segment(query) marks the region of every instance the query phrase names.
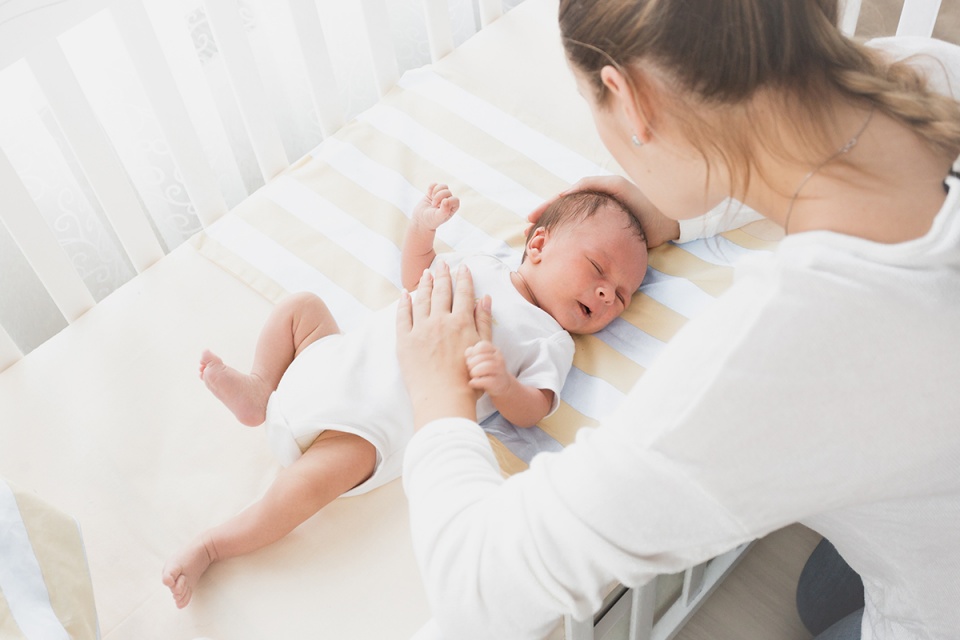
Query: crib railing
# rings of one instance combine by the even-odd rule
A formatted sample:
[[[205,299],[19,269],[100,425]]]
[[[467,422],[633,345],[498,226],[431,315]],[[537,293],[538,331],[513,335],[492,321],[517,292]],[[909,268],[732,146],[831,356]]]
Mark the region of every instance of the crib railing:
[[[24,60],[40,87],[76,161],[130,264],[139,274],[165,254],[150,223],[149,216],[118,155],[79,82],[57,37],[99,12],[108,12],[117,25],[123,44],[159,124],[190,201],[203,227],[225,214],[228,207],[210,156],[204,149],[143,0],[68,0],[41,4],[33,0],[12,0],[0,4],[0,71]],[[95,300],[41,214],[24,181],[0,147],[0,193],[4,194],[0,218],[43,290],[69,325],[95,304]],[[295,159],[287,156],[245,29],[238,0],[203,0],[203,6],[226,70],[234,98],[264,183],[274,177]],[[314,110],[325,137],[344,124],[344,111],[323,29],[315,0],[287,0],[310,90]],[[387,0],[361,0],[375,84],[381,96],[397,82],[400,72],[387,19]],[[432,59],[439,59],[454,48],[447,0],[422,0]],[[0,371],[21,358],[24,353],[0,323]],[[477,10],[484,27],[502,14],[502,0],[477,0]]]

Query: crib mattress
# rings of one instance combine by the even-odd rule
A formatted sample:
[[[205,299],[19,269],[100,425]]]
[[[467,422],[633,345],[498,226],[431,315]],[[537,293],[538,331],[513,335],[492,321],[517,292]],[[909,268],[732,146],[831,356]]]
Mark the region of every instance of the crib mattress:
[[[240,370],[251,365],[257,335],[273,304],[289,292],[308,290],[323,296],[344,329],[398,297],[400,243],[413,204],[431,181],[447,182],[462,201],[459,215],[439,231],[439,250],[486,250],[518,263],[527,212],[585,175],[620,172],[595,134],[588,112],[563,61],[556,25],[556,0],[528,0],[436,64],[410,73],[381,101],[191,241],[177,249],[0,376],[0,476],[75,516],[83,533],[102,636],[111,640],[131,639],[311,637],[382,640],[410,638],[430,617],[410,546],[404,495],[398,480],[363,496],[338,500],[281,541],[261,551],[211,567],[186,610],[178,611],[159,577],[166,557],[202,530],[225,519],[260,496],[280,467],[267,451],[261,430],[241,427],[196,376],[199,353],[209,347]],[[495,418],[485,425],[505,475],[522,471],[535,454],[559,450],[573,440],[577,429],[599,423],[685,321],[730,285],[735,261],[773,246],[777,233],[760,224],[707,241],[667,246],[652,252],[647,280],[624,316],[599,335],[577,338],[577,352],[559,411],[533,429],[519,430]]]

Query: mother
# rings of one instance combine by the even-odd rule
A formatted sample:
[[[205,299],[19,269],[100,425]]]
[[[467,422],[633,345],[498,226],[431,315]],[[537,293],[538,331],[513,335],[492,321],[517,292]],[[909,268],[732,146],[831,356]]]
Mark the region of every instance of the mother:
[[[827,537],[862,580],[866,604],[823,635],[879,640],[957,638],[960,625],[960,250],[960,103],[936,93],[952,71],[954,88],[960,88],[960,50],[935,41],[887,42],[884,51],[854,43],[837,31],[837,0],[561,0],[559,18],[566,55],[604,143],[633,181],[606,185],[633,204],[654,243],[679,237],[683,223],[732,196],[784,227],[788,235],[766,262],[740,268],[735,284],[710,309],[687,324],[601,428],[582,431],[575,444],[558,454],[538,457],[528,471],[504,481],[476,418],[463,360],[463,349],[487,330],[486,305],[473,306],[469,278],[424,280],[416,305],[406,297],[398,318],[398,346],[420,430],[406,450],[405,477],[415,547],[435,616],[446,638],[541,638],[563,613],[589,617],[612,580],[636,586],[661,573],[675,572],[791,523],[802,522]],[[825,609],[802,612],[816,631],[833,623]],[[904,64],[891,61],[911,49],[932,54]]]

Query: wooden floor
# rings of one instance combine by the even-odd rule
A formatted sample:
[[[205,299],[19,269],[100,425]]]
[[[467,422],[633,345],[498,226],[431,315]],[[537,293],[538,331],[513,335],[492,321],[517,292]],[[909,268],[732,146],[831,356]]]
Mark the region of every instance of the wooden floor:
[[[756,543],[726,579],[676,636],[676,640],[810,640],[811,636],[802,625],[797,615],[794,600],[797,580],[807,558],[820,539],[818,534],[800,525],[793,525],[769,535]]]

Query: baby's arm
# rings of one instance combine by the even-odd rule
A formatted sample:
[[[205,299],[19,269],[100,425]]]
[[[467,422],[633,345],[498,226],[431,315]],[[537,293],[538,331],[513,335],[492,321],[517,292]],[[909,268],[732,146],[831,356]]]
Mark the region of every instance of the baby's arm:
[[[466,360],[471,379],[470,383],[471,387],[486,392],[501,415],[516,426],[521,427],[533,426],[548,414],[553,402],[554,394],[552,390],[535,388],[524,384],[506,370],[505,362],[499,350],[490,341],[482,341],[467,349]]]
[[[419,201],[414,210],[403,243],[401,261],[401,278],[403,286],[411,292],[415,289],[425,269],[429,268],[436,256],[434,241],[437,228],[453,216],[459,208],[459,199],[453,196],[447,185],[434,183],[429,186],[424,198]]]

